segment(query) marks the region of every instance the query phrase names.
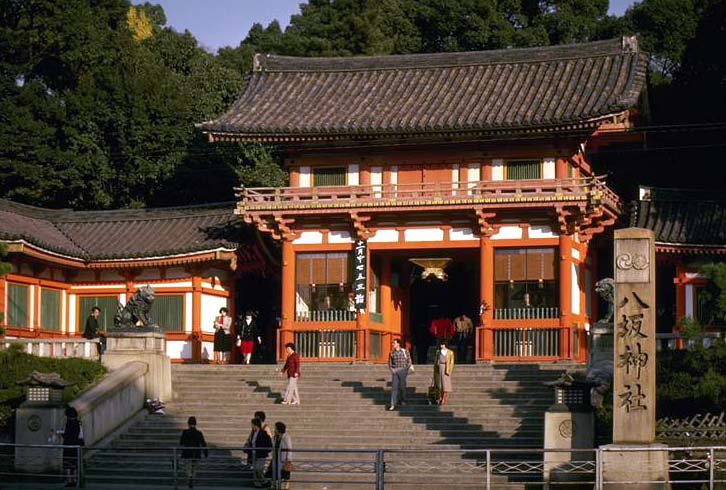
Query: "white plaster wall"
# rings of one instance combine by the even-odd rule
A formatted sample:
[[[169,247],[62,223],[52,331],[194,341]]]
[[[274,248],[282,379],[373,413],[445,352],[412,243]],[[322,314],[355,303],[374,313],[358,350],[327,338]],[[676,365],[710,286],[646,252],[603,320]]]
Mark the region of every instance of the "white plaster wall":
[[[580,251],[575,248],[572,248],[571,250],[573,258],[579,260],[580,258]]]
[[[404,238],[406,242],[415,242],[438,241],[442,241],[444,237],[443,229],[439,228],[415,228],[413,229],[408,229],[404,230]]]
[[[543,161],[543,179],[553,179],[556,177],[556,173],[555,158],[545,158]]]
[[[476,163],[476,164],[468,164],[467,174],[468,188],[471,189],[475,187],[481,179],[481,168],[480,164]],[[468,194],[471,195],[471,191],[469,191]]]
[[[500,181],[504,180],[504,164],[503,159],[492,159],[492,181]]]
[[[118,301],[123,307],[126,303],[126,294],[124,293],[119,293],[118,297]]]
[[[398,166],[391,166],[390,171],[390,178],[391,184],[396,185],[397,185],[398,181],[397,182],[398,172]]]
[[[374,193],[374,197],[379,198],[382,196],[381,191],[382,189],[383,175],[382,167],[378,166],[375,166],[370,168],[370,182],[372,186]]]
[[[323,244],[323,236],[321,232],[317,231],[305,231],[300,233],[300,236],[293,241],[294,244]]]
[[[514,225],[516,226],[503,226],[499,229],[498,233],[492,236],[492,239],[496,240],[509,239],[521,239],[523,235],[523,231],[521,227]]]
[[[471,228],[451,228],[449,235],[451,241],[459,241],[478,240],[478,237],[476,236]]]
[[[398,238],[399,234],[398,230],[392,229],[381,229],[376,231],[375,235],[369,238],[368,242],[375,243],[393,243],[398,242]]]
[[[187,334],[192,332],[192,327],[193,305],[192,306],[193,298],[193,293],[189,292],[184,293],[184,330]]]
[[[359,185],[359,164],[349,164],[347,171],[347,185]]]
[[[112,289],[125,288],[125,285],[122,283],[114,283],[116,284],[94,285],[75,285],[71,287],[71,291],[81,291],[91,289],[102,289],[100,290],[108,289]]]
[[[685,316],[692,318],[696,317],[695,316],[694,305],[694,286],[689,284],[685,285]]]
[[[459,179],[459,164],[453,164],[452,166],[451,175],[452,189],[457,190],[458,190],[459,186],[458,187]]]
[[[573,314],[580,314],[580,295],[581,287],[580,282],[579,267],[574,264],[571,265],[572,285],[572,295],[571,299],[572,311]]]
[[[70,333],[73,328],[74,330],[73,324],[66,324],[67,313],[68,303],[68,296],[67,291],[63,290],[61,292],[61,308],[60,327],[62,331]]]
[[[76,332],[78,327],[77,314],[77,295],[71,293],[67,295],[68,311],[68,322],[69,320],[68,331],[71,332]]]
[[[214,333],[214,320],[216,316],[218,316],[220,308],[224,307],[228,307],[228,303],[227,298],[210,295],[202,293],[201,298],[201,326],[202,332],[209,333]]]
[[[183,287],[192,287],[192,281],[181,281],[179,282],[156,283],[152,283],[134,284],[138,287],[143,287],[149,285],[154,289],[174,288]]]
[[[299,169],[299,186],[302,188],[311,187],[311,168],[308,166],[301,166]]]
[[[351,238],[350,232],[344,231],[330,231],[328,238],[329,243],[352,243],[353,241],[352,236]]]
[[[192,343],[189,341],[166,341],[166,352],[168,356],[172,359],[192,359]]]
[[[558,234],[554,232],[550,226],[542,225],[535,226],[530,226],[529,231],[529,238],[554,238],[558,237]]]
[[[30,285],[28,289],[29,301],[28,324],[29,329],[33,329],[36,322],[35,314],[36,310],[35,300],[36,290],[35,292],[37,286]]]

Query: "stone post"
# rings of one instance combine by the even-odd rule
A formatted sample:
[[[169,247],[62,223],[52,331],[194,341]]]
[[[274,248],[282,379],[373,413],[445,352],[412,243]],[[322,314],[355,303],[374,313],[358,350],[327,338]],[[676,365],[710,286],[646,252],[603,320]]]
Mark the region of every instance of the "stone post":
[[[171,379],[171,363],[169,358],[166,354],[166,340],[164,332],[152,331],[144,331],[140,332],[110,332],[107,336],[107,349],[102,358],[102,363],[111,370],[116,369],[131,361],[142,361],[148,365],[148,372],[146,377],[145,390],[147,398],[156,398],[166,401],[170,401],[172,396]]]
[[[615,307],[613,407],[613,444],[603,447],[603,479],[611,488],[613,483],[628,481],[666,482],[668,476],[668,453],[665,445],[655,445],[656,367],[655,320],[656,316],[655,291],[655,255],[653,231],[645,229],[630,228],[615,231]],[[668,483],[627,484],[628,489],[637,490],[669,489]]]

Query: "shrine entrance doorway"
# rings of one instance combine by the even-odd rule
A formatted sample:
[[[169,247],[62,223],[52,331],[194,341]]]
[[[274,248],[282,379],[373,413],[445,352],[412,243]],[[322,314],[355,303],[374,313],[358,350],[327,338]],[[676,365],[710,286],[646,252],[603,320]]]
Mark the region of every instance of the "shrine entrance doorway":
[[[448,278],[444,280],[431,277],[422,278],[423,267],[410,262],[408,279],[409,295],[408,329],[412,346],[412,357],[416,363],[432,363],[436,345],[436,337],[429,331],[433,320],[443,318],[452,321],[462,314],[470,318],[475,327],[477,323],[479,298],[479,256],[476,250],[451,250],[438,252],[434,255],[430,252],[423,254],[417,253],[412,259],[419,257],[447,257],[453,259],[445,269]],[[467,338],[459,338],[455,336],[449,340],[450,347],[457,353],[457,363],[466,362],[469,356],[472,363],[475,336],[473,330]]]

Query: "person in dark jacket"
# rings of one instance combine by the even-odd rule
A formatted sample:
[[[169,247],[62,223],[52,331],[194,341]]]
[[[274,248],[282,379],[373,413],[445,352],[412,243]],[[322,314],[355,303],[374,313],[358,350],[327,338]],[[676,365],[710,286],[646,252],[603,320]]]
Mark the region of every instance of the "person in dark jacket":
[[[300,357],[295,351],[295,345],[292,343],[287,343],[285,347],[288,354],[284,365],[281,371],[281,375],[287,375],[288,379],[288,385],[281,404],[299,405],[300,401],[298,391],[297,382],[300,376]]]
[[[64,429],[62,433],[62,441],[64,446],[84,446],[81,423],[79,419],[77,410],[70,406],[65,409],[65,417],[66,417]],[[78,449],[70,447],[63,448],[63,465],[66,471],[67,479],[69,484],[76,484],[77,472]]]
[[[250,440],[249,450],[253,456],[252,461],[254,473],[254,487],[263,487],[265,470],[272,447],[272,439],[268,433],[262,427],[262,421],[258,418],[251,419],[252,434]]]
[[[181,458],[185,461],[186,467],[186,471],[188,482],[188,487],[193,489],[194,478],[198,462],[203,455],[208,458],[208,452],[206,442],[201,431],[196,429],[197,421],[195,417],[191,416],[188,420],[188,428],[182,432],[179,445],[182,449],[181,454]]]
[[[105,341],[101,332],[98,321],[101,311],[98,306],[93,306],[86,321],[83,334],[83,337],[90,340],[98,340],[97,347],[99,356],[103,354]]]
[[[261,344],[261,339],[256,321],[251,311],[247,311],[244,316],[239,318],[236,325],[237,339],[238,337],[237,344],[240,348],[241,357],[244,364],[250,364],[251,359],[255,348],[255,344]]]

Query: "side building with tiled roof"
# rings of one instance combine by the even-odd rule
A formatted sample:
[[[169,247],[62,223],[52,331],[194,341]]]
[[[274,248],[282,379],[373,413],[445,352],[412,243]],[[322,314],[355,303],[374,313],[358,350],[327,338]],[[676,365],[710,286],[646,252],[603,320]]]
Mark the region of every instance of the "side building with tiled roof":
[[[425,361],[434,339],[429,328],[434,318],[468,316],[477,329],[459,342],[460,360],[519,362],[585,361],[587,329],[597,315],[592,286],[597,275],[597,242],[624,212],[619,198],[591,165],[592,152],[619,141],[638,141],[632,130],[644,113],[642,102],[648,59],[634,36],[582,44],[476,52],[333,58],[299,58],[258,54],[239,99],[221,117],[198,125],[211,142],[257,142],[277,145],[283,153],[290,178],[289,188],[240,188],[236,212],[243,220],[282,242],[282,263],[280,357],[284,343],[294,341],[307,361],[385,361],[391,338],[400,336],[412,344],[419,361]]]
[[[655,235],[656,258],[658,263],[657,282],[658,303],[666,306],[658,310],[658,328],[661,333],[678,333],[680,320],[691,317],[707,327],[715,327],[705,292],[708,283],[701,270],[705,264],[726,261],[726,199],[722,193],[700,190],[641,187],[638,201],[633,202],[630,217],[630,226],[652,229]]]
[[[150,315],[166,333],[168,355],[176,361],[202,361],[212,357],[215,317],[222,306],[234,313],[236,280],[241,273],[259,271],[265,268],[264,256],[254,242],[240,239],[240,225],[233,216],[234,203],[228,203],[172,208],[96,211],[51,210],[0,200],[0,241],[8,247],[12,271],[0,280],[0,312],[4,313],[5,337],[74,337],[82,334],[85,322],[93,305],[103,310],[99,321],[102,328],[110,328],[119,304],[123,304],[137,289],[151,284],[157,294]]]

